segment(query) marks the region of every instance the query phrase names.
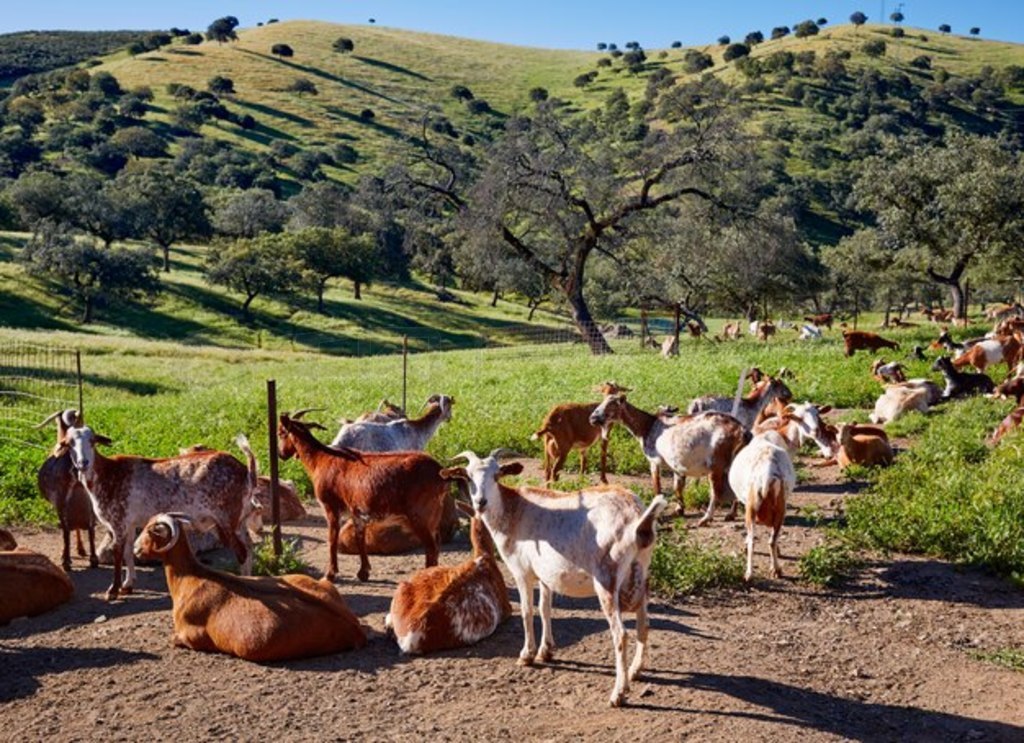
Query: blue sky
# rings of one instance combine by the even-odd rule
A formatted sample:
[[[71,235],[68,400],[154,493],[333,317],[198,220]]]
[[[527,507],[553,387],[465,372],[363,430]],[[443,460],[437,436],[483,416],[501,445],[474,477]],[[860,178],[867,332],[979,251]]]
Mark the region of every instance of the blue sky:
[[[164,29],[173,26],[202,31],[216,16],[235,15],[245,27],[273,17],[281,19],[307,19],[363,24],[373,17],[379,25],[530,46],[592,50],[597,41],[624,43],[633,39],[648,48],[663,47],[678,39],[687,46],[712,42],[724,33],[739,38],[755,28],[767,33],[774,25],[793,25],[803,19],[825,17],[832,23],[845,22],[853,11],[862,10],[873,23],[881,17],[883,5],[886,19],[898,4],[896,0],[803,1],[769,2],[762,0],[716,0],[633,3],[623,0],[516,0],[512,2],[421,0],[288,0],[267,1],[151,0],[101,0],[92,3],[81,0],[5,0],[0,17],[0,33],[42,29]],[[902,4],[907,24],[932,29],[948,22],[955,32],[966,33],[971,26],[980,26],[983,37],[1024,43],[1024,2],[1020,0],[908,0]]]

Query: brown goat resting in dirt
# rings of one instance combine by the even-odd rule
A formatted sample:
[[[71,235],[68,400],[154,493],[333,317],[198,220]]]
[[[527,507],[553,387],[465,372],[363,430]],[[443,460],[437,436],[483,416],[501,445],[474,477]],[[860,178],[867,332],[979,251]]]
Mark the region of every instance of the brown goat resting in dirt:
[[[564,403],[555,406],[547,414],[540,428],[530,436],[532,440],[542,439],[544,444],[543,461],[545,480],[549,484],[557,480],[569,454],[573,449],[580,449],[580,474],[585,474],[587,450],[600,438],[601,442],[600,481],[607,484],[607,452],[609,427],[594,425],[589,418],[599,403]],[[630,391],[612,381],[601,383],[595,390],[603,395]]]
[[[495,546],[482,520],[474,515],[471,508],[465,508],[471,517],[470,532],[473,554],[471,558],[459,565],[451,567],[440,566],[423,569],[398,585],[384,623],[393,634],[403,653],[418,654],[470,645],[492,634],[502,622],[512,614],[505,580],[494,554]]]
[[[327,579],[336,577],[341,513],[347,509],[351,515],[360,559],[359,580],[368,581],[370,570],[366,546],[366,522],[387,515],[405,516],[411,528],[425,547],[427,568],[438,563],[439,528],[449,483],[440,476],[441,466],[429,456],[420,452],[362,452],[352,449],[328,447],[313,436],[310,427],[323,427],[281,414],[278,427],[278,443],[282,460],[297,456],[310,478],[317,500],[322,504],[328,524],[329,564]]]
[[[838,436],[840,448],[837,454],[838,465],[843,469],[851,464],[857,464],[867,466],[887,466],[892,463],[893,452],[886,435],[880,436],[868,432],[865,427],[860,427],[853,425],[839,425]]]
[[[67,574],[45,556],[27,549],[19,548],[9,532],[0,529],[0,626],[6,625],[14,618],[26,616],[32,617],[44,613],[69,600],[75,591]]]
[[[82,529],[88,533],[90,566],[95,567],[99,564],[95,544],[95,528],[96,520],[89,497],[74,471],[69,452],[56,452],[69,427],[82,425],[82,417],[74,408],[53,413],[35,427],[40,428],[56,419],[57,435],[56,448],[44,461],[37,474],[37,484],[41,493],[55,508],[62,531],[63,545],[61,564],[65,571],[71,571],[70,534],[75,531],[77,552],[79,556],[86,556],[81,534]]]
[[[141,559],[155,559],[164,561],[166,579],[173,606],[174,644],[200,651],[227,653],[250,661],[267,662],[319,656],[365,646],[367,639],[364,630],[331,582],[300,574],[275,577],[241,577],[208,568],[197,561],[186,539],[180,538],[182,527],[188,521],[173,514],[159,514],[150,520],[135,543],[135,553]]]

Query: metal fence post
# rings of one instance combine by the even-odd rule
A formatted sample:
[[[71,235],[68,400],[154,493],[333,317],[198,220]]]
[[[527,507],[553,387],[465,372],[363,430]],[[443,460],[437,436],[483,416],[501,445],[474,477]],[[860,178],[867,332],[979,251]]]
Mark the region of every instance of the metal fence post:
[[[278,462],[278,453],[276,429],[277,418],[276,379],[267,379],[267,401],[269,445],[269,467],[271,506],[271,514],[273,526],[273,549],[276,557],[280,557],[282,553],[282,544],[281,531]]]

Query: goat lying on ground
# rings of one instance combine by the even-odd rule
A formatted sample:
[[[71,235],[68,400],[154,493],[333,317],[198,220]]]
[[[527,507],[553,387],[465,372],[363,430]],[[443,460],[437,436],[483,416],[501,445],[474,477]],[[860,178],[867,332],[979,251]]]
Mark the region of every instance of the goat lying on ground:
[[[327,579],[336,577],[340,516],[346,508],[351,515],[360,557],[359,581],[368,581],[370,570],[366,547],[366,522],[387,515],[403,515],[426,550],[426,567],[437,565],[439,530],[448,484],[440,475],[441,466],[425,453],[413,451],[393,452],[364,452],[347,448],[337,449],[325,445],[312,435],[309,428],[322,426],[297,420],[284,413],[279,417],[278,444],[282,460],[297,456],[312,482],[316,498],[322,504],[328,524],[329,564]]]
[[[893,452],[886,435],[879,436],[868,431],[866,427],[860,427],[852,425],[839,425],[838,435],[840,448],[837,454],[838,465],[843,469],[851,464],[857,464],[865,466],[889,466],[893,458]]]
[[[941,356],[933,363],[932,370],[941,372],[947,383],[943,392],[943,399],[946,400],[965,396],[977,393],[993,393],[995,388],[994,382],[986,375],[982,373],[967,373],[957,370],[949,358],[945,356]]]
[[[747,558],[744,580],[750,582],[753,572],[752,566],[755,523],[769,526],[772,531],[769,543],[770,549],[770,566],[773,577],[781,577],[782,573],[779,563],[778,540],[784,520],[787,502],[795,486],[795,473],[786,442],[773,430],[753,437],[750,443],[736,455],[729,472],[729,484],[738,502],[745,506],[745,515]]]
[[[636,438],[644,455],[649,461],[653,487],[655,494],[661,493],[660,466],[665,463],[674,473],[673,490],[681,506],[686,478],[708,476],[711,484],[711,498],[706,512],[699,525],[710,523],[716,505],[722,498],[727,488],[727,474],[733,458],[749,439],[750,435],[736,418],[725,413],[707,412],[666,420],[636,408],[627,401],[624,394],[608,394],[590,417],[595,425],[606,425],[618,421]]]
[[[494,544],[482,520],[468,508],[473,556],[462,564],[452,567],[439,566],[420,570],[407,580],[399,583],[385,619],[385,626],[392,631],[403,653],[417,654],[471,645],[492,634],[511,613],[507,587],[494,554]]]
[[[1016,376],[1006,380],[997,386],[994,391],[993,396],[998,399],[1011,397],[1016,399],[1018,406],[1024,405],[1024,377]]]
[[[929,393],[927,389],[896,384],[887,386],[885,391],[878,399],[875,404],[873,413],[869,417],[872,422],[878,424],[894,421],[911,411],[927,412],[928,406]]]
[[[648,634],[648,570],[654,546],[656,518],[667,502],[659,495],[645,511],[637,497],[624,487],[604,486],[568,493],[525,487],[514,488],[499,483],[501,476],[521,473],[522,466],[516,463],[499,466],[495,452],[482,460],[469,451],[458,456],[467,458],[469,465],[445,470],[445,476],[466,480],[475,512],[487,528],[515,582],[519,595],[525,638],[518,662],[524,665],[552,660],[555,645],[551,628],[551,606],[553,593],[577,597],[596,595],[610,626],[616,663],[616,679],[610,699],[611,706],[622,705],[630,683],[645,666]],[[627,675],[625,631],[621,611],[636,611],[637,647]],[[533,625],[533,591],[540,584],[541,642],[537,650]]]
[[[0,529],[0,626],[6,625],[14,618],[25,616],[31,617],[44,613],[69,600],[73,594],[74,588],[67,574],[43,555],[24,548],[19,548],[9,532]]]
[[[562,403],[552,408],[545,417],[540,428],[531,435],[532,440],[542,439],[544,445],[543,462],[546,484],[556,482],[570,452],[574,449],[580,450],[580,475],[585,474],[587,451],[600,438],[600,481],[607,484],[607,452],[609,427],[594,425],[589,418],[599,403]],[[628,392],[629,388],[621,387],[613,381],[606,381],[594,390],[604,395],[620,392]]]
[[[207,568],[196,560],[186,539],[180,538],[183,525],[189,522],[178,514],[159,514],[150,519],[135,543],[135,553],[141,559],[162,560],[173,607],[174,644],[200,651],[225,653],[256,662],[280,661],[329,654],[364,646],[367,642],[365,631],[333,585],[325,579],[319,581],[301,574],[272,577],[241,577]]]
[[[873,377],[878,381],[882,383],[901,383],[906,381],[906,376],[903,366],[898,362],[892,362],[886,363],[884,359],[878,358],[873,363],[871,369]]]
[[[82,417],[74,408],[53,413],[35,428],[41,428],[56,419],[57,439],[54,450],[44,461],[37,474],[37,484],[41,493],[55,508],[62,531],[63,545],[61,564],[65,571],[71,571],[70,544],[70,533],[75,531],[77,553],[80,557],[86,555],[81,534],[82,529],[87,532],[89,544],[89,563],[92,568],[99,565],[95,543],[95,517],[89,496],[75,473],[69,452],[60,450],[60,446],[69,428],[83,425]]]

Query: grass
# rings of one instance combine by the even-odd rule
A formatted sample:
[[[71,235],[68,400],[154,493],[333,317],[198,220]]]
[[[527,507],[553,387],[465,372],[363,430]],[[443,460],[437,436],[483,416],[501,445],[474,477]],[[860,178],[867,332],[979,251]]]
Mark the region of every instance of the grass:
[[[282,552],[280,556],[274,554],[272,537],[266,535],[259,545],[255,546],[253,567],[254,575],[273,576],[301,573],[306,571],[308,566],[301,557],[298,539],[283,539],[282,544]]]
[[[862,564],[858,551],[845,539],[833,532],[828,534],[824,542],[812,548],[800,558],[799,565],[801,580],[823,587],[833,587],[839,585],[851,576],[854,570]]]
[[[994,651],[971,651],[970,656],[978,660],[990,663],[1019,672],[1024,672],[1024,649],[1014,648],[1002,648]]]
[[[691,594],[713,589],[735,587],[743,584],[744,562],[739,555],[724,553],[718,546],[701,546],[687,530],[680,530],[660,533],[653,553],[650,570],[651,587],[656,593],[669,597]]]

